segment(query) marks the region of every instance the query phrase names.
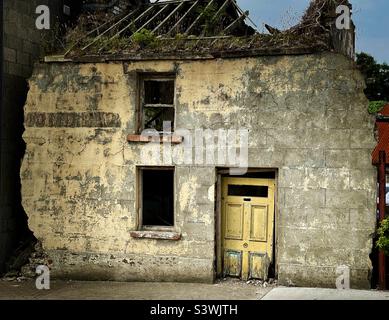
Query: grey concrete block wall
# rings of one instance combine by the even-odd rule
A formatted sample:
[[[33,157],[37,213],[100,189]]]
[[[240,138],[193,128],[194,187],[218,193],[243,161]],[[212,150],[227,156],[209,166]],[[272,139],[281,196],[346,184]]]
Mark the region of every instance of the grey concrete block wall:
[[[304,103],[298,103],[293,97],[289,105],[279,105],[279,116],[287,118],[283,113],[283,108],[290,108],[292,113],[298,110],[300,114],[293,119],[288,119],[278,128],[269,128],[268,133],[268,148],[275,153],[286,154],[274,164],[279,168],[278,192],[279,190],[278,206],[279,210],[277,234],[278,262],[278,275],[281,284],[303,286],[323,286],[334,287],[337,279],[336,267],[347,264],[351,269],[351,283],[354,288],[369,288],[372,266],[369,257],[372,247],[372,238],[375,230],[376,208],[376,169],[372,166],[370,154],[376,143],[373,133],[374,129],[374,120],[366,111],[367,102],[362,93],[364,82],[356,70],[352,75],[352,62],[343,66],[337,65],[344,58],[331,57],[334,66],[328,65],[317,78],[311,78],[317,89],[317,93],[308,94]],[[332,78],[334,85],[323,87],[319,85],[321,77]],[[306,85],[307,93],[311,89],[313,85]],[[315,72],[316,67],[312,67],[309,72]],[[349,80],[344,79],[348,74]],[[353,89],[355,93],[351,99]],[[301,149],[295,150],[298,145]]]
[[[247,90],[237,95],[240,101],[235,101],[232,94],[228,102],[223,102],[224,108],[219,125],[230,128],[245,127],[249,129],[249,167],[254,168],[274,168],[278,170],[278,190],[276,220],[277,273],[280,283],[286,285],[335,287],[337,275],[336,270],[338,266],[347,265],[351,267],[351,285],[356,288],[369,288],[372,265],[369,257],[376,220],[376,170],[371,163],[371,153],[376,143],[374,136],[374,118],[367,113],[367,100],[363,94],[364,84],[363,78],[352,62],[339,55],[324,55],[300,56],[302,57],[258,58],[256,65],[243,76]],[[205,120],[201,108],[192,114],[186,109],[178,121],[184,128],[189,121],[191,127],[215,127],[212,121]],[[210,110],[207,114],[209,119],[217,119],[218,110],[211,110],[221,101],[210,96]],[[221,97],[224,90],[231,93],[229,86],[214,87],[209,85],[209,91]],[[180,88],[183,92],[189,88]],[[231,113],[235,107],[239,110]],[[231,75],[224,75],[228,80]]]
[[[278,168],[278,191],[276,221],[277,272],[280,283],[286,285],[335,287],[337,275],[337,266],[346,265],[351,268],[351,285],[356,288],[369,288],[372,265],[368,254],[372,251],[376,219],[376,170],[371,163],[371,152],[375,146],[374,131],[374,118],[367,113],[368,102],[363,93],[364,80],[352,61],[340,55],[328,55],[324,54],[301,57],[259,58],[255,68],[247,72],[246,91],[239,95],[239,102],[230,101],[224,105],[224,110],[230,110],[239,105],[238,111],[223,118],[225,126],[231,127],[237,124],[249,129],[249,166],[253,168]],[[193,122],[206,127],[212,123],[206,122],[198,115],[199,121]],[[210,92],[218,92],[217,88],[210,88]]]
[[[41,32],[35,28],[35,17],[36,19],[35,9],[39,1],[6,0],[4,3],[4,60],[4,67],[5,73],[25,78],[30,76],[32,68],[32,61],[36,60],[41,55],[41,49],[40,45],[41,37]],[[47,0],[46,3],[41,4],[47,4]]]

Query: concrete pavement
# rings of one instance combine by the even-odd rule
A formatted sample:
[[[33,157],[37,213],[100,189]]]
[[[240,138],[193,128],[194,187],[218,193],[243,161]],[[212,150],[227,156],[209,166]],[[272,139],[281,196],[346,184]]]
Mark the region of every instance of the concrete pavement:
[[[55,299],[64,300],[177,300],[282,300],[389,300],[389,291],[384,292],[376,291],[323,289],[317,288],[298,288],[269,286],[265,288],[261,286],[231,279],[219,281],[214,284],[168,283],[110,282],[96,282],[62,281],[54,280],[50,282],[50,290],[36,290],[35,280],[19,281],[5,281],[0,279],[0,300],[51,300]]]
[[[389,291],[363,290],[340,290],[334,289],[312,288],[304,288],[282,287],[278,287],[273,289],[260,300],[389,300]]]
[[[0,300],[9,299],[35,300],[40,299],[48,300],[55,299],[73,300],[77,299],[98,300],[258,300],[271,290],[271,286],[266,288],[231,279],[224,281],[219,281],[214,284],[171,283],[111,282],[97,282],[61,281],[54,280],[50,282],[50,290],[37,290],[33,280],[19,282],[15,281],[4,281],[0,280]]]

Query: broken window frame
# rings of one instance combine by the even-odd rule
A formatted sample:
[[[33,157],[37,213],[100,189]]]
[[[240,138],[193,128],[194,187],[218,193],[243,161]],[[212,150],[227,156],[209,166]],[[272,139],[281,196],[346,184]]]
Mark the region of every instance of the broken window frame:
[[[137,209],[138,215],[137,231],[149,231],[172,232],[176,232],[176,202],[175,204],[176,198],[175,199],[176,189],[176,180],[175,167],[159,167],[144,166],[137,167]],[[172,171],[173,177],[173,213],[172,211],[173,217],[173,226],[165,226],[147,225],[143,225],[143,172],[146,171],[164,171],[162,170]]]
[[[174,111],[173,122],[171,125],[171,131],[167,132],[156,130],[160,133],[172,134],[175,130],[176,110],[175,106],[176,104],[176,89],[175,91],[176,83],[176,74],[172,73],[139,73],[138,76],[138,99],[137,118],[138,122],[137,127],[137,133],[140,134],[146,129],[145,125],[144,112],[145,108],[173,108]],[[145,81],[173,81],[173,104],[145,104]]]

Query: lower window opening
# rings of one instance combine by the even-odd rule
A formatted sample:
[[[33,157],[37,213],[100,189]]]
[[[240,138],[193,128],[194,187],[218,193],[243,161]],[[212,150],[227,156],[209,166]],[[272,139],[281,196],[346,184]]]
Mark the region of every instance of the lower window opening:
[[[142,172],[142,225],[145,227],[149,226],[170,227],[174,226],[174,169],[162,170],[148,170],[144,169]]]

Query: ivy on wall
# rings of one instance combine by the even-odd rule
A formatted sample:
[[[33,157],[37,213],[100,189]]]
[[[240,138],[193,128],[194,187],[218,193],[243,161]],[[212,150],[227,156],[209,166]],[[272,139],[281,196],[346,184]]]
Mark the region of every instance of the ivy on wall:
[[[388,256],[389,256],[389,218],[385,218],[381,223],[379,228],[377,232],[379,237],[377,243],[377,247],[381,250]]]

